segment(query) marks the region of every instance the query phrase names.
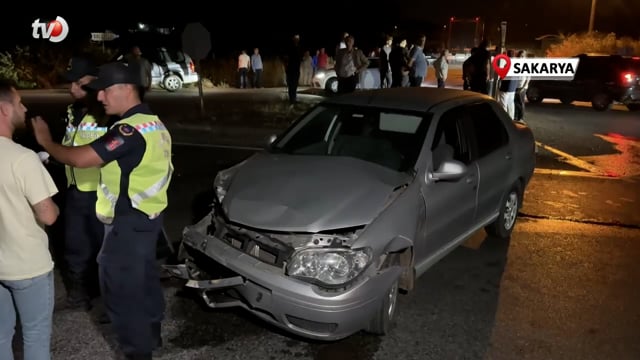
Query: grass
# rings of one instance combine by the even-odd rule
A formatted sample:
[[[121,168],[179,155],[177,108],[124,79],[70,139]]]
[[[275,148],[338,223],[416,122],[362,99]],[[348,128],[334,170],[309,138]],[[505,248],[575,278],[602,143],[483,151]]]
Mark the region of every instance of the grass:
[[[633,55],[640,56],[640,41],[629,37],[618,38],[614,33],[605,34],[594,32],[592,33],[583,33],[567,35],[561,35],[562,41],[557,44],[551,45],[546,54],[549,57],[569,57],[584,53],[620,54],[629,56]]]

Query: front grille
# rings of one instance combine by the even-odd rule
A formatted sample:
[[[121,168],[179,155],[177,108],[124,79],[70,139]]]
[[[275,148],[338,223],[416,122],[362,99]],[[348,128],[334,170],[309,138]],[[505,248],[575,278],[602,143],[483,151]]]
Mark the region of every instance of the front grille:
[[[265,234],[254,231],[236,227],[226,226],[219,230],[218,238],[235,248],[263,262],[274,266],[283,267],[285,261],[294,253],[294,248]]]

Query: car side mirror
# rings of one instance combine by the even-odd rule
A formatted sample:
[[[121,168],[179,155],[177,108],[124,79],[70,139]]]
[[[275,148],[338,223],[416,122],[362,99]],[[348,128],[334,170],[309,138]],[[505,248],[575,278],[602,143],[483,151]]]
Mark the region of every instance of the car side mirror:
[[[455,160],[447,160],[442,162],[439,168],[434,172],[429,172],[428,176],[429,180],[434,181],[454,181],[459,179],[463,177],[467,171],[466,165],[459,161]]]

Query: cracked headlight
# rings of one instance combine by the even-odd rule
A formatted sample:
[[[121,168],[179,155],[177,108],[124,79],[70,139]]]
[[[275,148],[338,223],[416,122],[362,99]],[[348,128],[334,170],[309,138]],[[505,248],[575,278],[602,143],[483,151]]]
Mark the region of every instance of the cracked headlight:
[[[289,276],[331,287],[336,287],[344,284],[356,278],[367,266],[370,262],[372,254],[371,249],[367,248],[355,249],[309,248],[298,251],[292,255],[287,267],[287,273]]]

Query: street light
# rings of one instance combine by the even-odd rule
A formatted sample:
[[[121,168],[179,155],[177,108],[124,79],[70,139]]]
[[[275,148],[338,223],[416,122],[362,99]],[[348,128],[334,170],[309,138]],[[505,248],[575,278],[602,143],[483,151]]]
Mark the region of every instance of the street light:
[[[592,0],[591,6],[590,19],[589,23],[588,32],[590,33],[593,31],[595,15],[596,0]]]

